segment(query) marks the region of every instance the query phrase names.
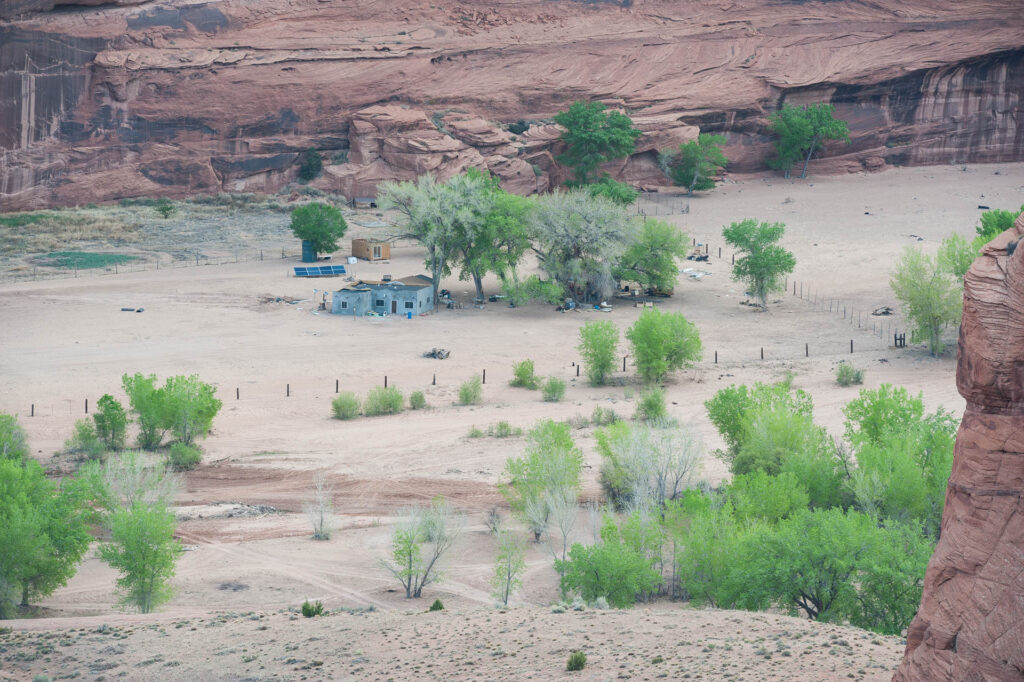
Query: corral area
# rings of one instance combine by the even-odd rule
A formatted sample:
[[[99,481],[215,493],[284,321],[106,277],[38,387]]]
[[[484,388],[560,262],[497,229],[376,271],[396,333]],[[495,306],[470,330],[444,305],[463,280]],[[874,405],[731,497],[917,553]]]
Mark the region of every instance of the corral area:
[[[466,640],[493,649],[465,664],[479,677],[543,675],[545,662],[523,667],[523,642],[534,631],[611,637],[620,649],[597,669],[611,678],[634,645],[638,656],[678,657],[669,670],[646,666],[631,674],[714,675],[716,671],[681,665],[716,637],[748,652],[758,667],[735,671],[732,679],[823,679],[855,673],[856,679],[888,679],[902,649],[898,640],[763,614],[687,611],[675,604],[625,612],[552,615],[536,609],[558,599],[556,575],[544,546],[530,546],[523,590],[508,613],[491,612],[488,582],[495,548],[482,520],[487,509],[505,507],[496,485],[507,458],[522,451],[522,438],[468,438],[469,431],[503,421],[525,430],[544,417],[576,422],[573,437],[584,451],[584,499],[599,497],[593,429],[583,423],[598,405],[630,417],[638,385],[628,356],[609,387],[591,388],[576,373],[578,328],[598,316],[626,329],[641,311],[630,300],[613,300],[611,313],[582,309],[561,314],[539,303],[511,310],[498,302],[422,316],[351,319],[317,310],[322,292],[343,286],[341,279],[302,280],[290,275],[298,258],[268,259],[41,280],[6,280],[0,288],[0,411],[17,414],[42,465],[59,470],[67,464],[55,455],[86,407],[106,392],[122,398],[122,373],[197,374],[216,385],[223,405],[199,468],[187,474],[178,497],[178,537],[188,546],[174,581],[177,596],[158,615],[143,617],[116,615],[114,572],[96,558],[87,559],[71,582],[43,603],[43,615],[70,620],[18,621],[16,629],[86,628],[76,641],[97,637],[91,631],[108,622],[131,635],[132,654],[165,648],[157,632],[211,633],[201,660],[238,660],[237,675],[389,676],[379,653],[428,629],[453,652]],[[738,179],[694,199],[642,200],[637,210],[673,222],[707,248],[708,262],[688,262],[672,297],[655,301],[657,306],[682,313],[700,329],[705,359],[667,382],[668,414],[700,435],[707,451],[701,478],[717,484],[729,470],[709,453],[721,443],[702,406],[720,387],[787,376],[814,398],[816,421],[838,436],[842,430],[842,407],[858,390],[835,385],[835,366],[845,359],[866,370],[866,387],[890,383],[923,392],[926,405],[961,412],[952,355],[933,360],[921,347],[892,348],[892,333],[906,328],[888,284],[890,268],[905,246],[934,250],[949,233],[972,234],[982,207],[1015,208],[1024,203],[1024,164],[896,169],[882,174],[785,181],[772,176]],[[452,610],[437,633],[418,615],[402,618],[410,604],[378,562],[389,552],[390,526],[400,509],[441,495],[467,514],[468,525],[439,582],[427,591]],[[750,217],[787,224],[782,243],[798,260],[786,293],[773,297],[766,314],[746,305],[743,287],[730,278],[730,254],[720,234],[724,224]],[[283,651],[248,660],[268,667],[246,669],[239,631],[216,627],[216,613],[266,612],[273,629],[294,628],[288,643],[309,642],[333,629],[375,639],[365,663],[302,673],[297,668],[332,655],[315,647],[289,664]],[[337,387],[363,395],[386,380],[404,391],[423,390],[430,409],[351,421],[331,420],[330,401]],[[770,662],[748,641],[786,631],[825,642],[836,632],[858,652],[837,668],[807,669],[797,651]],[[287,216],[279,213],[274,228],[223,219],[194,241],[182,232],[174,241],[179,252],[194,253],[209,241],[271,252],[287,242]],[[329,542],[313,542],[302,508],[318,471],[334,485],[338,531]],[[533,358],[539,374],[569,381],[565,401],[544,403],[537,393],[508,386],[513,361]],[[356,278],[400,277],[423,272],[421,248],[401,242],[392,247],[390,261],[353,265]],[[321,599],[329,610],[375,608],[384,614],[337,614],[320,626],[291,623],[283,611],[307,598]],[[458,385],[486,371],[483,403],[473,408],[456,405]],[[654,619],[687,630],[641,652],[640,641]],[[165,661],[127,673],[132,677],[197,676],[196,662],[157,671]],[[425,677],[443,677],[463,663],[435,652],[436,660],[415,659]],[[58,674],[78,669],[66,656],[83,656],[77,644],[52,652]],[[471,284],[453,279],[444,283],[457,299],[472,300]],[[154,254],[171,240],[165,235],[131,244]],[[561,666],[571,644],[559,638],[552,661]],[[422,357],[433,346],[452,350],[446,361]],[[52,671],[39,656],[16,670]],[[580,518],[580,539],[591,534],[591,520]],[[349,236],[378,233],[381,228],[356,227]],[[885,305],[897,311],[892,317],[870,315]],[[372,211],[362,218],[370,225],[381,219]]]

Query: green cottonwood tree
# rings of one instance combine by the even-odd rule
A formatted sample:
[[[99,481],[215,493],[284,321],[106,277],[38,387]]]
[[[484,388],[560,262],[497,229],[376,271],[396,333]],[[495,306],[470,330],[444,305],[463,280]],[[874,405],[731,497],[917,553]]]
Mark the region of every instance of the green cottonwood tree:
[[[568,109],[555,115],[554,121],[566,129],[560,139],[567,145],[567,151],[557,157],[558,162],[573,169],[577,183],[586,184],[597,181],[599,166],[604,162],[624,158],[634,151],[636,139],[643,133],[632,125],[631,119],[624,114],[614,111],[606,111],[605,105],[599,102],[589,102],[576,101]]]
[[[311,242],[315,253],[333,253],[339,249],[338,240],[342,238],[347,230],[347,223],[339,210],[333,206],[320,202],[314,202],[295,208],[291,214],[291,230],[298,239]]]
[[[614,270],[616,280],[637,282],[644,291],[651,290],[664,293],[672,293],[677,281],[679,269],[676,259],[685,257],[687,235],[678,228],[665,222],[654,219],[647,219],[643,223],[639,233],[626,250]]]
[[[727,243],[739,249],[744,254],[736,261],[732,274],[733,278],[745,283],[753,297],[759,300],[764,311],[767,307],[767,297],[770,292],[781,290],[783,276],[793,271],[796,261],[793,254],[776,243],[784,235],[785,225],[781,223],[759,223],[754,219],[747,219],[733,224],[723,230],[723,236]]]
[[[652,308],[643,310],[633,326],[625,333],[632,345],[634,360],[642,379],[647,383],[660,382],[668,372],[688,367],[701,358],[702,346],[699,332],[694,324],[690,322],[680,313],[665,312]]]
[[[728,160],[721,151],[721,147],[726,141],[725,136],[700,133],[697,139],[679,145],[678,150],[664,150],[659,155],[659,164],[666,175],[676,186],[687,187],[689,197],[696,191],[714,189],[716,172],[727,164]]]
[[[946,348],[942,338],[946,325],[958,325],[961,319],[963,294],[962,283],[957,281],[956,277],[940,267],[938,259],[927,255],[918,249],[907,247],[891,274],[890,287],[901,302],[906,316],[912,326],[911,339],[915,342],[925,341],[932,356],[941,355]]]
[[[771,131],[780,137],[775,143],[777,158],[769,162],[770,166],[784,171],[785,177],[789,178],[792,165],[802,157],[804,161],[800,178],[806,178],[809,160],[825,141],[841,139],[849,142],[848,122],[834,118],[834,106],[824,103],[820,103],[800,107],[785,104],[782,109],[769,117],[769,124]]]
[[[615,355],[619,340],[619,330],[612,321],[601,321],[589,322],[580,328],[580,341],[577,347],[583,357],[584,365],[591,385],[600,386],[604,384],[608,375],[613,371],[615,364]]]
[[[176,562],[182,551],[180,542],[174,539],[175,523],[174,514],[161,504],[149,504],[138,501],[129,506],[118,508],[109,515],[111,541],[100,546],[99,556],[121,574],[117,581],[122,603],[135,607],[142,613],[149,613],[172,597],[172,592],[169,583],[174,574]]]

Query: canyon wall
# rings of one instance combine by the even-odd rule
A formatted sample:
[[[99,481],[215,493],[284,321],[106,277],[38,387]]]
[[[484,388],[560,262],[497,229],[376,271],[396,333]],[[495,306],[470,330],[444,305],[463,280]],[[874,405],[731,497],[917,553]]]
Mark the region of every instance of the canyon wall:
[[[908,631],[905,658],[894,679],[898,682],[928,682],[939,680],[1015,682],[1024,679],[1024,246],[1024,216],[1019,217],[1014,227],[988,244],[965,277],[964,308],[958,348],[957,388],[968,404],[957,436],[952,473],[948,485],[939,543],[927,569],[921,606]]]
[[[596,99],[628,112],[644,134],[631,158],[607,165],[611,174],[639,186],[665,184],[656,164],[657,151],[710,131],[727,136],[728,172],[760,171],[771,150],[766,117],[783,103],[831,102],[851,126],[851,144],[830,143],[811,167],[812,173],[872,171],[895,165],[1024,160],[1024,17],[1017,0],[909,1],[887,7],[871,2],[644,1],[596,3],[502,0],[484,6],[447,0],[363,3],[340,0],[223,0],[210,2],[125,0],[92,7],[92,0],[12,0],[0,25],[0,211],[112,200],[127,196],[172,196],[225,191],[274,191],[295,178],[300,152],[311,147],[323,153],[326,171],[313,186],[351,196],[373,195],[376,183],[431,171],[445,177],[471,166],[490,168],[514,192],[542,191],[567,179],[553,159],[561,149],[551,117],[576,99]]]

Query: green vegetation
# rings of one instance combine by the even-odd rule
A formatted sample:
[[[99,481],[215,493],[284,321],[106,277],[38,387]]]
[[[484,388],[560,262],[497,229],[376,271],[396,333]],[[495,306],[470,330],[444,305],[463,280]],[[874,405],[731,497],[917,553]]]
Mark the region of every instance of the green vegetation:
[[[566,383],[564,380],[554,376],[550,376],[544,382],[542,388],[542,399],[546,402],[558,402],[562,400],[564,396],[566,388]]]
[[[657,421],[665,419],[667,415],[667,408],[664,390],[656,385],[650,385],[641,392],[638,398],[635,410],[634,418],[643,421]]]
[[[620,421],[596,432],[597,450],[601,457],[599,481],[607,501],[617,510],[651,507],[661,509],[668,501],[676,499],[691,486],[700,468],[701,449],[696,439],[684,430],[669,425],[663,421],[654,420],[650,423],[633,425]]]
[[[605,105],[599,102],[589,102],[576,101],[566,110],[555,115],[554,120],[566,130],[560,138],[567,146],[567,151],[556,158],[559,163],[572,168],[577,182],[583,184],[588,184],[598,180],[598,170],[601,164],[613,160],[624,158],[634,151],[636,139],[641,136],[641,131],[633,127],[629,117],[616,111],[606,111]]]
[[[688,196],[693,196],[693,192],[713,189],[715,185],[715,176],[728,162],[721,149],[726,140],[725,136],[700,133],[697,139],[679,145],[678,150],[663,150],[659,155],[659,164],[666,176],[677,186],[686,187],[688,191]]]
[[[998,209],[992,209],[981,214],[980,223],[976,228],[976,232],[979,238],[983,240],[982,244],[986,243],[1005,231],[1011,228],[1019,215],[1024,211],[1024,205],[1017,211]]]
[[[161,198],[154,204],[154,208],[159,215],[164,219],[169,218],[176,210],[176,208],[172,202],[165,198]]]
[[[104,444],[97,435],[94,423],[87,419],[82,419],[75,422],[72,435],[64,444],[63,450],[65,454],[78,456],[88,460],[102,459],[106,451]]]
[[[432,612],[443,611],[445,608],[441,600],[436,598],[427,611]]]
[[[138,257],[121,254],[85,252],[79,251],[61,251],[48,253],[41,257],[40,264],[48,266],[70,269],[87,269],[104,268],[136,260]]]
[[[171,469],[175,471],[185,471],[195,469],[202,459],[202,450],[197,446],[178,442],[171,445],[168,452],[168,464]]]
[[[27,435],[15,416],[0,412],[0,460],[11,460],[21,463],[28,459],[29,453]]]
[[[483,403],[483,385],[480,377],[474,376],[474,377],[462,383],[459,388],[458,399],[460,405],[475,405]]]
[[[580,341],[577,348],[581,353],[589,382],[594,386],[604,385],[615,367],[615,362],[619,339],[619,330],[612,321],[596,321],[584,324],[579,331]]]
[[[525,555],[526,547],[525,540],[507,530],[496,532],[497,552],[494,572],[491,579],[492,594],[502,605],[507,606],[511,596],[522,584],[522,578],[526,568]]]
[[[955,234],[949,236],[942,241],[937,255],[937,263],[940,270],[950,274],[957,278],[963,278],[980,252],[980,248],[984,245],[984,240],[980,237],[973,242],[969,242],[962,236]]]
[[[125,445],[126,428],[128,421],[127,415],[122,405],[109,394],[104,394],[97,403],[97,410],[93,417],[97,437],[104,442],[106,449],[115,451],[123,449]]]
[[[173,538],[175,527],[174,514],[161,504],[148,504],[138,501],[130,506],[114,510],[109,519],[111,538],[109,542],[100,545],[99,556],[113,568],[120,572],[117,584],[123,604],[136,607],[140,613],[149,613],[172,597],[169,579],[174,576],[176,562],[182,551],[180,542]]]
[[[334,253],[339,249],[338,240],[342,238],[347,230],[347,223],[339,210],[332,205],[320,202],[315,202],[296,207],[291,213],[291,230],[298,239],[311,242],[315,253]]]
[[[404,404],[404,398],[400,391],[395,387],[389,387],[377,386],[370,390],[364,402],[363,411],[366,416],[375,416],[395,414],[402,412]]]
[[[620,282],[624,281],[635,282],[646,292],[672,294],[680,271],[676,260],[686,257],[687,251],[687,235],[674,225],[655,219],[648,219],[643,222],[638,235],[628,247],[614,270],[614,277]]]
[[[435,498],[429,507],[413,507],[403,510],[392,536],[390,559],[383,560],[382,565],[400,582],[406,593],[406,598],[420,598],[424,587],[440,578],[440,561],[460,534],[463,521],[442,498]]]
[[[568,671],[578,671],[583,670],[586,664],[587,660],[586,654],[581,651],[574,651],[569,656],[566,669]]]
[[[310,602],[307,598],[301,605],[301,612],[304,617],[310,618],[324,615],[324,607],[322,601],[318,600],[314,602]]]
[[[308,182],[316,178],[321,174],[323,165],[321,156],[315,148],[309,148],[300,155],[301,160],[297,175],[301,182]]]
[[[939,259],[930,256],[915,248],[907,247],[891,274],[890,286],[902,305],[905,315],[911,326],[911,341],[916,342],[925,342],[932,356],[939,356],[944,352],[943,331],[947,326],[960,324],[962,310],[962,283],[954,276],[940,267]]]
[[[213,420],[222,406],[222,402],[215,397],[215,387],[202,381],[196,375],[167,377],[163,387],[157,388],[155,375],[136,374],[122,376],[122,385],[129,399],[130,406],[140,430],[138,441],[141,448],[153,450],[159,447],[166,432],[171,431],[177,441],[189,446],[198,438],[205,437],[211,428]]]
[[[415,410],[419,410],[427,408],[427,402],[423,391],[414,391],[410,394],[409,399],[410,409]]]
[[[535,372],[534,361],[527,359],[513,364],[513,379],[509,382],[511,386],[526,388],[530,390],[536,390],[539,386],[540,381]]]
[[[670,372],[688,367],[701,358],[702,346],[698,329],[680,313],[662,312],[654,307],[643,310],[633,326],[625,333],[632,345],[634,361],[643,381],[649,383],[660,382]]]
[[[615,203],[620,205],[627,206],[635,202],[640,193],[630,185],[617,181],[606,175],[599,180],[589,185],[587,189],[592,197],[602,196]]]
[[[350,420],[359,416],[360,412],[360,401],[354,393],[350,392],[341,392],[331,402],[333,418],[343,420]]]
[[[836,370],[836,380],[839,385],[845,387],[862,384],[864,375],[864,370],[857,368],[849,362],[844,361],[839,363]]]
[[[740,222],[735,222],[723,230],[723,236],[727,243],[739,249],[743,255],[737,260],[733,269],[733,278],[744,283],[748,288],[750,295],[760,301],[762,309],[766,309],[768,293],[782,290],[782,277],[794,270],[796,261],[792,253],[777,244],[783,235],[785,227],[782,223],[759,223],[754,219],[748,219]]]
[[[805,179],[809,161],[818,149],[828,140],[844,140],[849,143],[849,131],[847,121],[834,119],[834,108],[831,104],[820,103],[799,107],[785,103],[782,109],[769,117],[770,130],[780,138],[775,143],[777,157],[769,162],[769,166],[784,171],[785,177],[789,178],[793,164],[803,158],[803,167],[800,177]]]

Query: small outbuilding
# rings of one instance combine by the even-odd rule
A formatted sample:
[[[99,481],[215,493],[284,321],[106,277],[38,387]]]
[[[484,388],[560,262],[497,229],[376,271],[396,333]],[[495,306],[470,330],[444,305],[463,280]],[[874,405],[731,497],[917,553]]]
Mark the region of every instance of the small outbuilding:
[[[390,260],[390,243],[362,238],[360,239],[352,239],[352,256],[364,260],[373,261]]]
[[[431,309],[433,305],[433,289],[431,279],[424,275],[416,275],[388,281],[364,280],[354,282],[333,293],[332,297],[331,312],[335,314],[361,316],[369,314],[418,315]]]

